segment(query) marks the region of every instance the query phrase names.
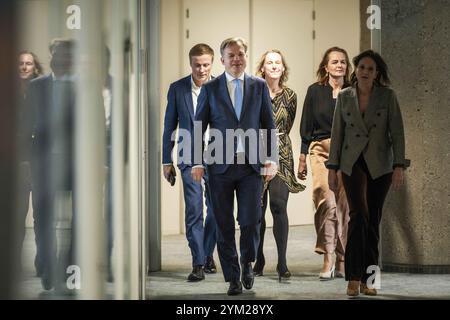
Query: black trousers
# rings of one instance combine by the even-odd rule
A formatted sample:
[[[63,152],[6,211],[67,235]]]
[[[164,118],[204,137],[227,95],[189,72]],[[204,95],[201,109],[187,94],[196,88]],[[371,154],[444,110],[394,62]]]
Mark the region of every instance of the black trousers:
[[[257,268],[262,268],[265,263],[265,258],[263,253],[264,237],[266,226],[265,217],[265,213],[267,206],[267,197],[270,192],[270,199],[269,203],[273,218],[273,232],[277,247],[278,257],[278,266],[281,272],[285,272],[287,269],[286,256],[288,236],[289,224],[287,213],[287,204],[289,196],[289,192],[288,188],[283,180],[276,175],[269,184],[263,196],[262,215],[260,233],[260,241],[257,253]]]
[[[241,271],[239,262],[239,258],[241,264],[246,264],[255,260],[259,237],[259,226],[261,218],[261,209],[260,202],[262,191],[262,179],[259,172],[256,172],[253,167],[247,164],[234,164],[229,166],[226,172],[222,174],[208,174],[209,182],[211,204],[219,232],[217,241],[218,253],[224,277],[226,282],[235,281],[239,281]],[[234,202],[235,196],[237,201],[237,218],[240,228],[240,259],[237,251],[235,237]]]
[[[378,251],[379,234],[379,226],[381,221],[383,205],[392,181],[392,173],[386,174],[376,179],[372,179],[368,170],[367,165],[362,155],[361,155],[353,167],[351,176],[342,173],[343,182],[347,197],[350,211],[350,219],[348,227],[348,237],[345,254],[345,276],[347,281],[352,280],[360,280],[365,283],[372,273],[367,273],[367,268],[372,265],[378,266],[379,250]]]

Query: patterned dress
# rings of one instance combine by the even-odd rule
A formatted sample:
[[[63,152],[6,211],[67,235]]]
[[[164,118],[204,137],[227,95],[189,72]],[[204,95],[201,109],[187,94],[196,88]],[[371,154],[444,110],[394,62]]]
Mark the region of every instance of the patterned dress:
[[[289,134],[293,125],[296,113],[297,105],[297,98],[296,94],[292,89],[285,87],[280,93],[272,99],[272,103],[275,126],[278,130],[279,158],[279,165],[277,175],[280,178],[285,182],[288,188],[290,193],[297,193],[304,190],[306,186],[299,183],[296,179],[294,171],[294,164],[291,140],[290,139]],[[267,187],[268,183],[264,183],[264,191]]]

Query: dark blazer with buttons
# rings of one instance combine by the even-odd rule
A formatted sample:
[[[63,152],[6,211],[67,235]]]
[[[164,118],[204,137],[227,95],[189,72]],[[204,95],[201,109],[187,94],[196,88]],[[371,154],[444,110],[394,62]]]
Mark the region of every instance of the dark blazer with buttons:
[[[407,167],[407,161],[405,157],[405,143],[402,116],[396,96],[393,90],[386,87],[374,86],[364,117],[360,112],[356,87],[352,86],[341,91],[338,96],[333,121],[329,159],[326,168],[340,170],[347,175],[351,176],[353,165],[362,153],[372,178],[375,179],[385,174],[392,172],[395,166]]]
[[[167,164],[172,163],[172,154],[175,142],[172,138],[172,134],[176,131],[178,125],[180,129],[184,129],[190,132],[193,137],[194,121],[194,110],[192,94],[191,74],[171,84],[167,96],[167,106],[165,114],[163,138],[162,163]],[[191,164],[180,162],[177,164],[181,170]],[[179,159],[184,157],[182,148],[180,151]],[[181,138],[179,136],[178,143]]]

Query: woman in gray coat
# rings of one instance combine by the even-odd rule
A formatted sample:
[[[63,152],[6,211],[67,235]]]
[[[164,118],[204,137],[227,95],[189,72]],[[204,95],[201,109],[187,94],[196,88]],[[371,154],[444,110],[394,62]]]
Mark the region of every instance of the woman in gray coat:
[[[405,143],[402,116],[394,91],[387,87],[390,83],[387,73],[387,65],[379,54],[370,49],[361,53],[353,59],[355,69],[351,78],[352,86],[341,91],[338,95],[332,129],[330,152],[327,168],[329,169],[329,186],[331,190],[337,190],[337,170],[341,171],[350,211],[350,217],[345,255],[345,277],[348,282],[347,295],[356,296],[359,292],[369,295],[377,295],[376,290],[368,280],[371,275],[370,270],[378,265],[378,255],[379,227],[384,201],[391,184],[395,189],[403,185],[403,171],[407,165],[405,157]]]

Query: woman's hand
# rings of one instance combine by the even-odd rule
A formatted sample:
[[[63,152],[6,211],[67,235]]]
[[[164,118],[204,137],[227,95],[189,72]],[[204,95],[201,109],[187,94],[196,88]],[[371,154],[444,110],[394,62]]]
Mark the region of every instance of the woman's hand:
[[[301,154],[299,160],[299,164],[298,168],[297,177],[301,180],[305,180],[307,175],[307,171],[306,156],[305,154]]]
[[[392,184],[393,188],[395,191],[399,190],[402,185],[403,187],[404,181],[404,177],[403,173],[404,169],[401,167],[396,167],[393,172],[392,179]]]
[[[336,194],[337,194],[338,188],[338,179],[336,170],[332,169],[329,169],[328,172],[328,182],[330,190],[331,190]]]

